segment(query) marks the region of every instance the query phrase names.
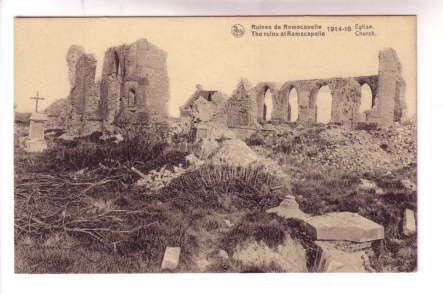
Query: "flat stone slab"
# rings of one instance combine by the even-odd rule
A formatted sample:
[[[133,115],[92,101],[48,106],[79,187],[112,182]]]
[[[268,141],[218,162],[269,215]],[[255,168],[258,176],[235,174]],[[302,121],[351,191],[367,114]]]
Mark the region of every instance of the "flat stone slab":
[[[179,261],[179,260],[181,249],[180,247],[167,247],[164,254],[163,260],[161,265],[161,269],[166,270],[173,270],[177,268]]]
[[[305,213],[300,210],[299,207],[298,203],[292,198],[287,198],[281,202],[279,206],[269,209],[265,212],[270,213],[274,213],[281,217],[288,219],[294,219],[300,221],[305,222],[312,216],[310,215]]]
[[[313,216],[306,220],[306,225],[307,231],[313,240],[347,241],[356,242],[363,242],[384,239],[384,227],[356,213],[346,212],[334,212],[336,213],[331,213],[320,216]]]
[[[359,243],[377,240],[384,239],[384,227],[356,213],[348,212],[336,212],[318,216],[314,216],[307,214],[300,210],[299,206],[294,197],[289,196],[281,202],[279,206],[267,210],[266,213],[273,213],[283,218],[296,220],[302,223],[304,228],[312,240],[343,241],[357,242]]]

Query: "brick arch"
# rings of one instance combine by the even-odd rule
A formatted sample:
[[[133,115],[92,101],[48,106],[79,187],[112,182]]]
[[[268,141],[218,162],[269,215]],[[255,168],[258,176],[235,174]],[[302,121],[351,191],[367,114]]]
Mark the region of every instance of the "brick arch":
[[[263,122],[265,121],[263,117],[264,111],[264,99],[267,92],[269,90],[272,96],[272,107],[273,111],[275,108],[275,101],[278,94],[278,90],[275,83],[263,82],[257,84],[255,88],[257,105],[257,117],[259,122]],[[274,117],[274,111],[271,115],[272,120]]]
[[[298,110],[298,113],[300,113],[300,101],[299,88],[298,81],[286,81],[279,90],[278,100],[281,105],[281,110],[280,119],[284,121],[290,121],[290,116],[292,111],[290,108],[290,104],[289,99],[291,92],[292,91],[296,91],[297,97],[296,105]]]
[[[378,86],[378,77],[377,75],[374,75],[370,76],[364,76],[354,77],[354,81],[355,80],[362,86],[366,84],[370,87],[372,96],[372,108],[374,108],[376,104],[376,97]]]
[[[331,93],[331,97],[333,94],[333,92],[336,87],[335,86],[335,81],[331,79],[321,79],[323,80],[318,80],[314,82],[310,88],[309,101],[309,105],[311,108],[315,108],[317,104],[317,99],[319,90],[323,87],[326,86],[328,87]]]
[[[334,95],[333,95],[335,87],[334,82],[336,82],[332,80],[328,80],[324,79],[326,80],[319,80],[314,84],[310,90],[309,101],[309,107],[313,110],[314,114],[314,122],[318,122],[318,104],[317,106],[318,94],[319,92],[322,87],[327,86],[329,90],[331,96],[330,109],[331,115],[330,113],[330,118],[329,122],[333,122],[334,120],[334,115],[333,117],[334,109]]]

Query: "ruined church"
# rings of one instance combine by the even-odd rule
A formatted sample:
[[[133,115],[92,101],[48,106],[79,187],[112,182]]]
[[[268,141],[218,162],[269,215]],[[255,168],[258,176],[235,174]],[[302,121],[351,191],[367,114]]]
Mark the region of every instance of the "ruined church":
[[[330,123],[338,124],[351,129],[364,123],[383,128],[403,119],[406,111],[404,102],[405,84],[401,74],[401,64],[394,49],[390,48],[379,52],[379,70],[377,75],[303,80],[291,80],[283,83],[263,82],[253,85],[243,78],[230,97],[217,90],[205,90],[199,84],[196,90],[180,109],[181,117],[191,118],[194,124],[201,130],[212,124],[225,126],[238,133],[249,134],[260,128],[266,123],[279,123],[291,121],[291,112],[297,112],[297,124],[312,124],[318,121],[317,97],[320,89],[325,85],[329,88],[332,97]],[[110,131],[119,120],[134,118],[142,114],[153,120],[166,122],[167,116],[167,108],[169,97],[169,82],[167,70],[167,53],[143,38],[131,44],[114,47],[105,50],[101,79],[95,80],[96,66],[97,62],[93,55],[85,53],[82,47],[74,45],[69,49],[67,57],[70,85],[70,92],[66,100],[59,100],[46,110],[49,119],[48,126],[62,126],[70,136],[80,136],[90,134],[95,131],[104,132]],[[361,102],[361,87],[366,84],[372,92],[370,109],[362,113],[360,109]],[[296,106],[289,102],[290,93],[295,91],[297,95]],[[265,101],[265,96],[270,94],[272,99],[270,103]]]
[[[217,102],[218,106],[212,108],[207,105],[215,104],[203,94],[218,92],[199,89],[190,97],[181,111],[182,116],[193,114],[198,118],[193,120],[201,122],[201,129],[214,123],[223,124],[239,134],[250,134],[265,123],[291,122],[291,112],[295,111],[299,114],[296,123],[301,124],[310,124],[318,122],[318,109],[317,100],[319,91],[324,85],[329,88],[332,97],[330,123],[338,124],[351,129],[367,124],[377,128],[387,127],[404,119],[406,112],[406,106],[404,101],[405,83],[401,74],[402,70],[400,62],[394,49],[390,48],[379,52],[379,70],[377,75],[337,78],[302,80],[293,80],[282,83],[270,82],[261,82],[253,86],[245,79],[241,80],[231,96],[224,103],[226,107],[220,107],[220,102]],[[371,91],[371,108],[361,113],[362,96],[361,89],[363,85],[368,85]],[[289,97],[292,91],[296,91],[297,99],[295,106],[290,104]],[[265,102],[265,97],[268,93],[272,96],[271,102]]]

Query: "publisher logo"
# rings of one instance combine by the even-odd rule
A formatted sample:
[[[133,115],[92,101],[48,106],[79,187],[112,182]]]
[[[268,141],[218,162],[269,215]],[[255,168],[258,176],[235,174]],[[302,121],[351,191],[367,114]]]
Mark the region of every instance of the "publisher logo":
[[[232,26],[231,31],[232,35],[237,38],[242,37],[244,35],[245,31],[244,27],[240,24],[236,24]]]

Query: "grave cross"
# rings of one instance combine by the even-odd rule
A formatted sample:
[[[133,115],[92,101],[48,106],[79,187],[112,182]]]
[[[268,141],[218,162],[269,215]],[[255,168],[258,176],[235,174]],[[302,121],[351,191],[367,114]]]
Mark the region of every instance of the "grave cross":
[[[39,100],[43,100],[46,98],[40,97],[39,98],[39,93],[37,90],[37,94],[36,97],[32,97],[29,99],[34,99],[36,102],[35,108],[35,112],[38,112],[38,102]]]

